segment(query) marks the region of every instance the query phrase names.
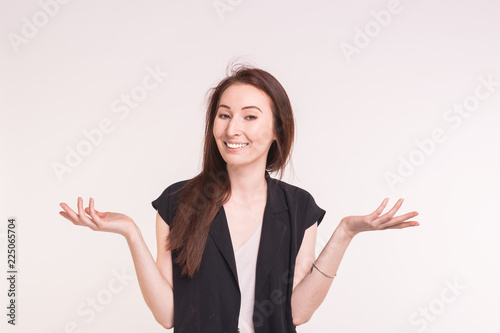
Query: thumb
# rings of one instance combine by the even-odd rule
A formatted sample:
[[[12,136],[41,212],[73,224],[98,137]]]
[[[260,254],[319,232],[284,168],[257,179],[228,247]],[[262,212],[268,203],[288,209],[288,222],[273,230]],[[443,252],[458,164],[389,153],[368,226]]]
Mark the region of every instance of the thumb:
[[[105,213],[98,211],[94,208],[95,213],[100,217],[104,217]],[[89,215],[90,215],[90,208],[88,207],[85,208],[85,213]]]

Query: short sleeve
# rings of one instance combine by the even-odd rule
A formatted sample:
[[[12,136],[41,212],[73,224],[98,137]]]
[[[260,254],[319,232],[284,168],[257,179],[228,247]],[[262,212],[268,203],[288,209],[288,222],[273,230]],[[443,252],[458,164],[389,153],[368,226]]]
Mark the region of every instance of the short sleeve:
[[[317,221],[319,226],[323,219],[327,211],[323,209],[317,205],[312,195],[308,193],[307,219],[305,227],[306,229],[313,225]]]
[[[158,198],[151,202],[154,209],[156,209],[158,213],[165,222],[170,226],[169,211],[169,200],[170,186],[164,190]]]

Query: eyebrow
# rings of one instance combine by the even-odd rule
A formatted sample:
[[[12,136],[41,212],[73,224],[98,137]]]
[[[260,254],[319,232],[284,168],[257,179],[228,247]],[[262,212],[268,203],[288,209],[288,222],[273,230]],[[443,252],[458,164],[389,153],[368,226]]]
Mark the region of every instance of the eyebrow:
[[[258,107],[254,106],[246,106],[241,109],[243,110],[253,108],[254,108],[258,110],[262,113],[263,113]],[[229,109],[230,109],[230,107],[226,105],[222,104],[221,105],[220,103],[219,108],[222,107]]]

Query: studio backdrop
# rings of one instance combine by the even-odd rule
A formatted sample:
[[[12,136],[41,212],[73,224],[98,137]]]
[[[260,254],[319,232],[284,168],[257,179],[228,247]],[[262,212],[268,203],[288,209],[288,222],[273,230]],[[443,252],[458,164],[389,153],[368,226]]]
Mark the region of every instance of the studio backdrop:
[[[207,91],[226,75],[226,67],[234,60],[253,64],[273,74],[287,90],[294,112],[297,128],[292,159],[282,180],[308,190],[327,214],[318,229],[316,255],[320,253],[343,216],[369,214],[388,196],[390,208],[400,197],[405,199],[401,212],[418,211],[420,227],[361,233],[350,243],[327,297],[309,322],[297,327],[297,332],[392,333],[443,332],[491,332],[500,326],[499,246],[500,168],[500,34],[499,2],[491,0],[248,1],[242,0],[158,1],[1,0],[0,21],[0,158],[0,224],[2,332],[38,332],[51,333],[166,332],[154,319],[142,296],[127,243],[122,236],[76,226],[59,215],[61,201],[76,210],[77,197],[94,198],[97,210],[123,213],[135,219],[152,254],[156,259],[155,212],[150,203],[171,183],[194,177],[201,169]]]

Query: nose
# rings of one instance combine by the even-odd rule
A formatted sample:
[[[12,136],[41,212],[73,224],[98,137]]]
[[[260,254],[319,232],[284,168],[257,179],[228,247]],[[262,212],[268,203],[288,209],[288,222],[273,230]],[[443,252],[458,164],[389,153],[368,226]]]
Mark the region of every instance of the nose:
[[[236,136],[241,134],[241,125],[240,121],[237,117],[233,117],[229,122],[227,127],[226,130],[228,137]]]

